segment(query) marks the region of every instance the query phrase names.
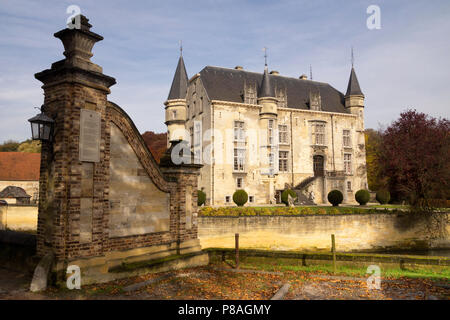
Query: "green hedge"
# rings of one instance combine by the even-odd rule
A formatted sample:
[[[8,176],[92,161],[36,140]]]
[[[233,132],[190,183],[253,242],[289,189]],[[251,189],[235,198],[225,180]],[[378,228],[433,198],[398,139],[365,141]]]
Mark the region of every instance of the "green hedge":
[[[369,191],[362,189],[358,191],[357,191],[355,195],[355,200],[361,205],[365,205],[369,202],[370,198],[370,195]]]
[[[206,193],[200,190],[198,190],[198,205],[199,207],[203,205],[206,201]]]
[[[233,195],[233,202],[240,207],[244,206],[247,202],[248,200],[248,195],[246,191],[244,190],[237,190]]]
[[[339,204],[341,204],[343,200],[343,195],[341,191],[337,190],[333,190],[328,193],[328,201],[334,206],[339,206]]]
[[[297,194],[293,190],[289,189],[287,189],[283,191],[281,195],[281,202],[285,204],[287,206],[289,205],[288,198],[289,194],[292,198],[296,199],[297,198]]]
[[[227,216],[231,217],[246,216],[289,216],[312,215],[328,215],[351,214],[384,213],[397,213],[401,211],[384,209],[385,210],[379,210],[367,208],[332,207],[317,207],[312,207],[235,207],[222,207],[218,208],[206,207],[202,207],[199,211],[198,215],[201,217],[214,217]]]
[[[388,204],[390,200],[390,195],[389,191],[385,190],[379,190],[376,194],[376,200],[381,204]]]

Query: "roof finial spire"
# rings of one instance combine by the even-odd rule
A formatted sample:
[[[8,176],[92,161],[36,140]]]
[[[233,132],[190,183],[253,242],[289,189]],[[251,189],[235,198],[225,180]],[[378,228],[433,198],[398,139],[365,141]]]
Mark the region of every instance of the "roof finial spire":
[[[312,66],[310,63],[310,80],[313,80]]]
[[[182,40],[179,40],[180,52],[180,56],[182,56],[183,47],[182,44]]]
[[[351,63],[353,69],[354,66],[354,49],[352,45],[351,50]]]
[[[267,47],[264,47],[263,49],[264,53],[265,63],[265,67],[267,67]]]

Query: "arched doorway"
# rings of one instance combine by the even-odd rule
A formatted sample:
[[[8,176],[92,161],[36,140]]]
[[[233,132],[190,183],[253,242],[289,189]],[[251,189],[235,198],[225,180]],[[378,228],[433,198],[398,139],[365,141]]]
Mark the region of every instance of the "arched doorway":
[[[324,157],[320,155],[315,155],[313,158],[313,162],[314,176],[319,177],[325,176],[324,175]]]

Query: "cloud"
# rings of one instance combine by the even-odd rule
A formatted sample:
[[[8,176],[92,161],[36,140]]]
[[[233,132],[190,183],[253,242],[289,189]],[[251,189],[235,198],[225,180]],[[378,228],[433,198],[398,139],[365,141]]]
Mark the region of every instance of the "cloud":
[[[246,70],[263,71],[263,47],[269,47],[269,67],[287,76],[297,77],[303,73],[308,74],[311,64],[315,80],[327,82],[340,91],[345,91],[350,71],[350,47],[355,46],[357,74],[363,91],[366,95],[366,126],[376,128],[379,123],[390,123],[408,106],[436,116],[448,116],[449,82],[448,35],[450,31],[450,3],[446,0],[435,0],[432,5],[424,2],[378,0],[382,14],[382,30],[370,31],[366,28],[366,9],[373,1],[292,0],[270,1],[219,0],[177,1],[54,1],[37,2],[16,0],[2,2],[0,9],[0,115],[0,140],[15,138],[19,140],[29,137],[28,118],[34,114],[33,108],[43,102],[41,83],[34,79],[33,74],[49,67],[54,62],[63,58],[63,47],[59,40],[53,37],[53,33],[63,28],[68,16],[65,11],[68,5],[77,4],[93,25],[93,30],[106,38],[95,46],[92,61],[102,66],[105,74],[115,77],[118,83],[111,88],[109,99],[121,105],[131,116],[140,131],[165,131],[163,103],[167,97],[178,57],[178,41],[182,39],[187,70],[190,77],[207,65],[231,67],[242,64]]]

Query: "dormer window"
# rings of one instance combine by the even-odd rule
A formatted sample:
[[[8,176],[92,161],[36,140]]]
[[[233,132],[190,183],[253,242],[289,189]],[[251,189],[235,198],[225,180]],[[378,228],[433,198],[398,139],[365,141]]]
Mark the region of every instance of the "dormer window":
[[[278,107],[286,108],[287,106],[286,90],[282,90],[282,89],[277,91],[276,97],[278,100]]]
[[[310,110],[322,111],[321,104],[321,96],[319,92],[310,92],[309,97],[309,104]]]
[[[256,86],[252,85],[245,86],[244,98],[244,102],[248,104],[257,104],[257,93]]]

